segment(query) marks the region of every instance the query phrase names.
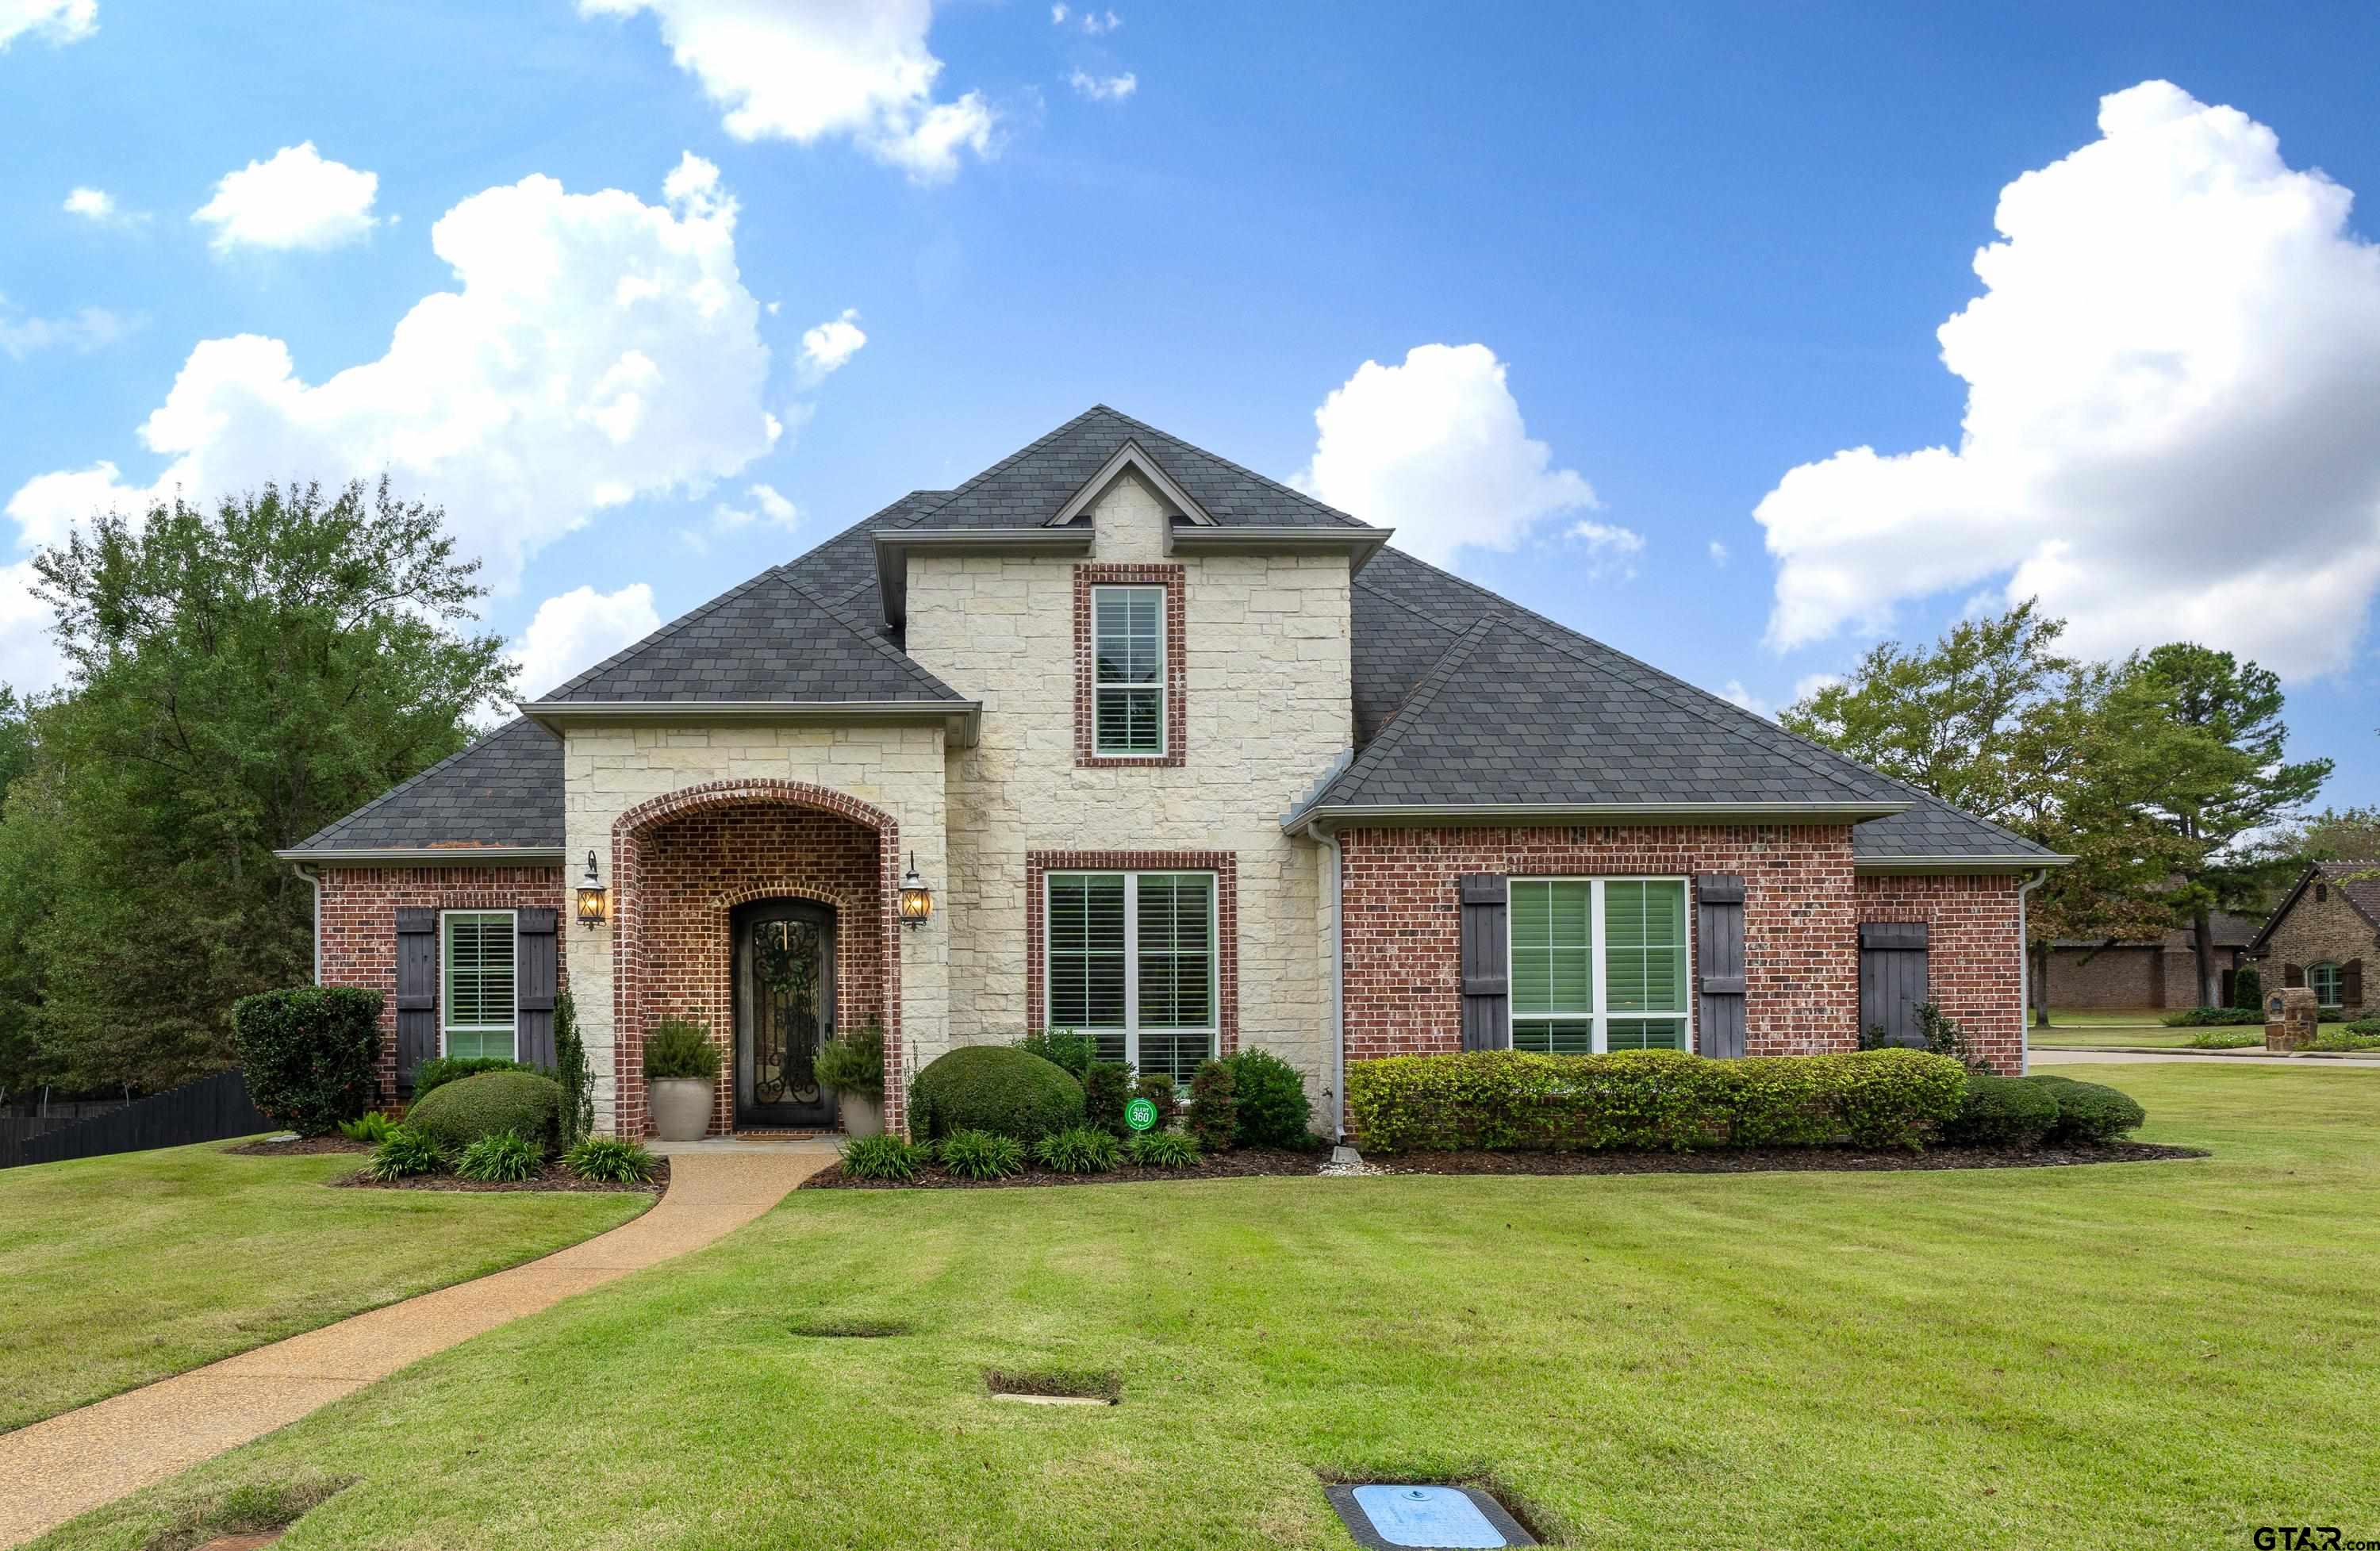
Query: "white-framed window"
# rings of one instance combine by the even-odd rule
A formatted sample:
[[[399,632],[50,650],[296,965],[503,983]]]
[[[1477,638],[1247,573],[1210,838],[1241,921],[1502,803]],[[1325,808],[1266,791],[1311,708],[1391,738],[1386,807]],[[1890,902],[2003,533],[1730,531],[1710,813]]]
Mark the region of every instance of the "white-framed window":
[[[1166,588],[1161,586],[1094,586],[1091,590],[1094,752],[1102,756],[1164,756],[1166,749]]]
[[[2306,985],[2314,991],[2318,1006],[2326,1009],[2339,1008],[2343,1002],[2343,980],[2340,967],[2337,963],[2325,962],[2310,966],[2306,975]]]
[[[1691,1049],[1686,883],[1679,878],[1512,878],[1508,884],[1509,993],[1513,1048],[1550,1053],[1579,1054],[1648,1048]]]
[[[516,922],[513,911],[446,911],[441,915],[441,1017],[442,1054],[451,1057],[517,1059]]]
[[[1185,1084],[1202,1062],[1214,1057],[1217,1039],[1217,875],[1206,871],[1052,872],[1045,876],[1045,1026],[1092,1036],[1101,1059],[1127,1062],[1143,1074],[1161,1073]]]

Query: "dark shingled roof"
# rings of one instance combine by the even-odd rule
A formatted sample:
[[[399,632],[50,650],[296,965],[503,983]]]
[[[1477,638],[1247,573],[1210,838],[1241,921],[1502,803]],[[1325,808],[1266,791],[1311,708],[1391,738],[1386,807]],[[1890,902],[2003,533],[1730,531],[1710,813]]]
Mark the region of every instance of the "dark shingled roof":
[[[1939,856],[2049,857],[2044,849],[1798,737],[1742,709],[1391,548],[1381,550],[1357,576],[1353,599],[1354,759],[1321,784],[1319,802],[1351,804],[1909,801],[1908,812],[1856,825],[1854,849],[1863,860]],[[887,528],[1038,526],[1052,517],[1129,439],[1221,525],[1363,526],[1354,517],[1099,405],[948,491],[914,491],[806,552],[706,604],[551,693],[560,702],[963,699],[905,655],[884,625],[872,538]],[[455,843],[560,846],[563,781],[559,743],[527,721],[514,722],[310,839],[302,849],[355,849]]]
[[[560,848],[564,843],[563,751],[559,739],[526,718],[518,717],[307,839],[295,850],[321,851],[489,846]]]
[[[2308,866],[2271,915],[2265,919],[2247,947],[2251,953],[2262,953],[2272,932],[2300,902],[2313,881],[2325,880],[2343,901],[2370,925],[2380,931],[2380,860],[2320,861]]]

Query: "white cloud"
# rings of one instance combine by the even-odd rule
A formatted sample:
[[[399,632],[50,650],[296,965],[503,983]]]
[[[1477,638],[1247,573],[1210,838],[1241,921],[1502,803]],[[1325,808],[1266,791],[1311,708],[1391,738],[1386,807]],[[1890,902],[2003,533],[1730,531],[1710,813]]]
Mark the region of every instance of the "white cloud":
[[[271,479],[371,478],[388,470],[401,491],[443,504],[466,551],[487,559],[487,580],[503,592],[516,588],[525,558],[603,510],[646,493],[703,491],[770,450],[783,429],[763,406],[770,356],[759,334],[759,308],[736,269],[735,201],[698,168],[674,180],[681,199],[663,208],[617,189],[576,195],[541,175],[464,199],[432,226],[431,247],[455,273],[457,287],[422,298],[397,324],[385,354],[312,384],[300,379],[282,341],[251,334],[199,343],[139,438],[166,464],[150,486],[128,483],[113,463],[40,476],[22,486],[6,504],[24,547],[54,541],[97,508],[136,511],[177,489],[202,502]]]
[[[35,352],[52,348],[64,348],[85,354],[117,342],[140,327],[144,320],[95,306],[85,306],[67,317],[53,319],[19,315],[0,295],[0,353],[19,360]]]
[[[1588,580],[1615,576],[1624,579],[1635,576],[1635,558],[1642,554],[1646,543],[1641,535],[1626,527],[1585,518],[1572,525],[1567,535],[1585,548],[1587,556],[1584,569]]]
[[[867,335],[857,325],[858,312],[848,308],[841,315],[807,330],[802,336],[802,355],[795,370],[801,386],[811,387],[848,362],[867,343]]]
[[[62,205],[63,211],[105,224],[118,216],[118,208],[113,196],[103,190],[86,187],[77,187],[71,190]]]
[[[1111,32],[1123,25],[1122,18],[1111,8],[1103,13],[1086,11],[1081,18],[1081,25],[1084,31],[1095,37]]]
[[[253,163],[221,178],[210,201],[193,213],[192,220],[215,228],[210,244],[219,255],[244,246],[273,249],[323,249],[361,238],[377,223],[371,210],[376,195],[377,175],[322,158],[310,140],[278,151],[269,161]]]
[[[98,0],[0,0],[0,52],[5,52],[18,37],[30,35],[57,46],[90,38],[97,30]]]
[[[1089,100],[1099,102],[1119,102],[1132,95],[1136,90],[1136,76],[1130,72],[1102,79],[1094,77],[1077,67],[1069,78],[1069,82],[1075,91]]]
[[[1506,368],[1484,344],[1427,345],[1412,348],[1401,367],[1368,360],[1315,412],[1319,435],[1311,463],[1290,480],[1296,488],[1372,523],[1396,527],[1398,546],[1427,561],[1447,562],[1465,544],[1510,551],[1540,520],[1563,512],[1597,509],[1599,503],[1586,480],[1573,469],[1553,468],[1548,446],[1527,437],[1518,404],[1506,385]]]
[[[1730,678],[1720,692],[1720,697],[1742,709],[1762,717],[1773,719],[1775,709],[1767,699],[1749,691],[1739,679]]]
[[[691,551],[698,555],[710,554],[714,539],[733,536],[759,524],[789,532],[799,524],[797,505],[769,484],[756,483],[747,487],[745,506],[722,501],[713,506],[707,527],[681,527],[676,535]]]
[[[1846,682],[1840,675],[1829,673],[1813,673],[1798,677],[1793,686],[1791,699],[1796,702],[1810,697],[1825,689]]]
[[[1993,581],[2005,600],[2034,596],[2070,624],[2064,647],[2095,656],[2184,637],[2244,653],[2292,679],[2346,668],[2380,577],[2380,253],[2348,229],[2350,193],[2320,173],[2288,167],[2272,131],[2232,108],[2204,106],[2170,83],[2153,80],[2102,99],[2097,140],[2003,188],[1994,221],[2002,237],[1974,257],[1985,292],[1938,330],[1943,362],[1969,385],[1961,442],[1888,457],[1864,446],[1789,471],[1755,511],[1779,565],[1767,639],[1780,649],[1887,623],[1894,602]]]
[[[535,699],[624,648],[661,627],[650,585],[637,582],[607,595],[586,585],[543,600],[508,654],[520,670],[516,685],[521,700]]]
[[[1050,19],[1053,25],[1062,25],[1070,14],[1069,8],[1064,3],[1050,5]]]
[[[737,139],[784,139],[807,145],[829,135],[847,137],[873,155],[923,183],[943,182],[956,173],[961,150],[990,156],[996,115],[978,91],[937,103],[932,91],[943,67],[926,46],[931,21],[931,0],[580,0],[581,14],[630,17],[650,9],[677,66],[697,77],[710,99],[724,109],[723,127]]]
[[[1708,542],[1707,549],[1708,558],[1715,566],[1725,568],[1731,555],[1728,546],[1720,540],[1713,539]]]

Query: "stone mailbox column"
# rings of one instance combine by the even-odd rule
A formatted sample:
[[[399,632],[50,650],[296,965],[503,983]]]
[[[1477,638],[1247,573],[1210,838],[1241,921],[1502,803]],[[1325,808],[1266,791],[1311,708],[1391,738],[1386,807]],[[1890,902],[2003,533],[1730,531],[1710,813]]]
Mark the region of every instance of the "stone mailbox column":
[[[2265,1041],[2268,1050],[2288,1051],[2310,1048],[2316,1035],[2319,1016],[2316,994],[2311,988],[2294,987],[2273,990],[2265,999]]]

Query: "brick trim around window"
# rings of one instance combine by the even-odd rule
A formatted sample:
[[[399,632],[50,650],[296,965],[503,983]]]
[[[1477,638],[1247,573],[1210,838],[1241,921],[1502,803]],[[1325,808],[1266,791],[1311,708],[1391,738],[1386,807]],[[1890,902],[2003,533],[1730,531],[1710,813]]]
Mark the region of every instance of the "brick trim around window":
[[[1140,872],[1208,871],[1216,874],[1217,955],[1217,1056],[1230,1056],[1237,1049],[1237,915],[1235,852],[1184,851],[1029,851],[1026,855],[1028,1030],[1040,1031],[1046,1024],[1046,874],[1052,872],[1096,871]]]
[[[1184,766],[1186,739],[1186,655],[1184,642],[1184,566],[1179,563],[1083,563],[1075,567],[1073,618],[1075,663],[1075,763],[1077,768]],[[1165,631],[1166,751],[1161,755],[1103,755],[1097,752],[1094,709],[1092,589],[1098,586],[1162,586],[1165,589]]]

